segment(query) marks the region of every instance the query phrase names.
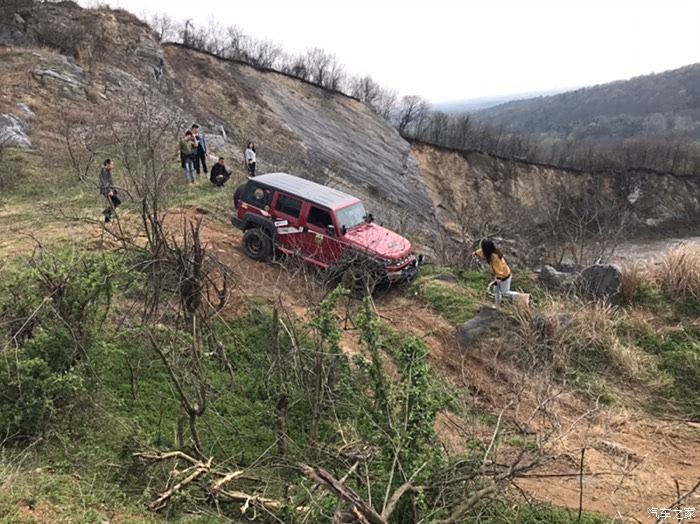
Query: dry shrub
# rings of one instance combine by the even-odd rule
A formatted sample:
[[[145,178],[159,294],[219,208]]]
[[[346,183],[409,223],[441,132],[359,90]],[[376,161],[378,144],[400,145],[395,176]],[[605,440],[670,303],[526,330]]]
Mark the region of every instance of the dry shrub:
[[[629,302],[633,302],[641,296],[643,289],[653,283],[654,277],[647,263],[641,262],[633,262],[622,266],[621,270],[622,276],[621,287],[624,298]]]
[[[517,332],[521,350],[528,360],[549,363],[556,374],[567,374],[578,371],[604,373],[613,370],[629,378],[638,378],[653,366],[653,359],[632,345],[627,343],[619,337],[618,326],[626,317],[623,311],[607,303],[587,303],[576,301],[553,301],[536,310],[526,310],[516,313],[518,324]]]
[[[657,285],[668,295],[672,298],[689,299],[695,299],[700,300],[700,246],[683,245],[669,251],[655,267],[654,274]]]

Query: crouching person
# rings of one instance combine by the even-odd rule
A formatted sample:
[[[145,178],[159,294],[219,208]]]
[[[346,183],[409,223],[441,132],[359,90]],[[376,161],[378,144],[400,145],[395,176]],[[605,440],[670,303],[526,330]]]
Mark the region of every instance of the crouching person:
[[[219,157],[218,162],[213,166],[211,170],[210,179],[211,183],[218,187],[222,187],[228,180],[231,176],[231,171],[228,170],[225,165],[225,161],[224,157]]]
[[[495,279],[494,292],[495,307],[500,307],[503,298],[507,297],[515,301],[522,300],[526,305],[529,299],[529,295],[517,293],[510,290],[512,279],[512,272],[505,259],[502,252],[496,247],[493,241],[485,239],[480,242],[480,249],[474,252],[474,256],[485,260],[489,266]]]

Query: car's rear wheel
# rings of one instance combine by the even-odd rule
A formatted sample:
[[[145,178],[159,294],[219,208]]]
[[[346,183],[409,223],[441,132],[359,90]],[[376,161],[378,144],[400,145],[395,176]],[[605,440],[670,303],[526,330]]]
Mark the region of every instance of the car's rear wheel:
[[[244,249],[247,256],[254,260],[260,260],[264,261],[269,260],[272,256],[272,240],[268,234],[260,228],[253,228],[247,230],[244,235],[243,240]]]

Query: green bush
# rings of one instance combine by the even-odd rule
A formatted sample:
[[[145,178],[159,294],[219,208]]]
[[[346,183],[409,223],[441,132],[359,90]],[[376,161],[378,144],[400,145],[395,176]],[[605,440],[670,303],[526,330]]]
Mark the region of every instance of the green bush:
[[[0,432],[12,438],[26,439],[43,434],[50,429],[58,416],[72,408],[86,392],[84,366],[111,302],[113,276],[120,265],[115,257],[71,251],[63,251],[53,254],[42,254],[27,260],[20,266],[10,269],[0,284],[0,322],[4,328],[3,352],[0,361]]]

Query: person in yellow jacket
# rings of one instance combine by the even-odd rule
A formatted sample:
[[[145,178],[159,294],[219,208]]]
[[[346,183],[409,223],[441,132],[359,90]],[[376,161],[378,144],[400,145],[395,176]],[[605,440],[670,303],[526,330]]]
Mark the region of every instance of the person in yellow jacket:
[[[512,299],[517,293],[510,291],[512,277],[512,273],[501,251],[495,245],[493,241],[485,239],[480,242],[480,249],[474,252],[474,256],[484,259],[489,265],[496,282],[494,293],[495,305],[500,306],[503,297],[508,297]]]

